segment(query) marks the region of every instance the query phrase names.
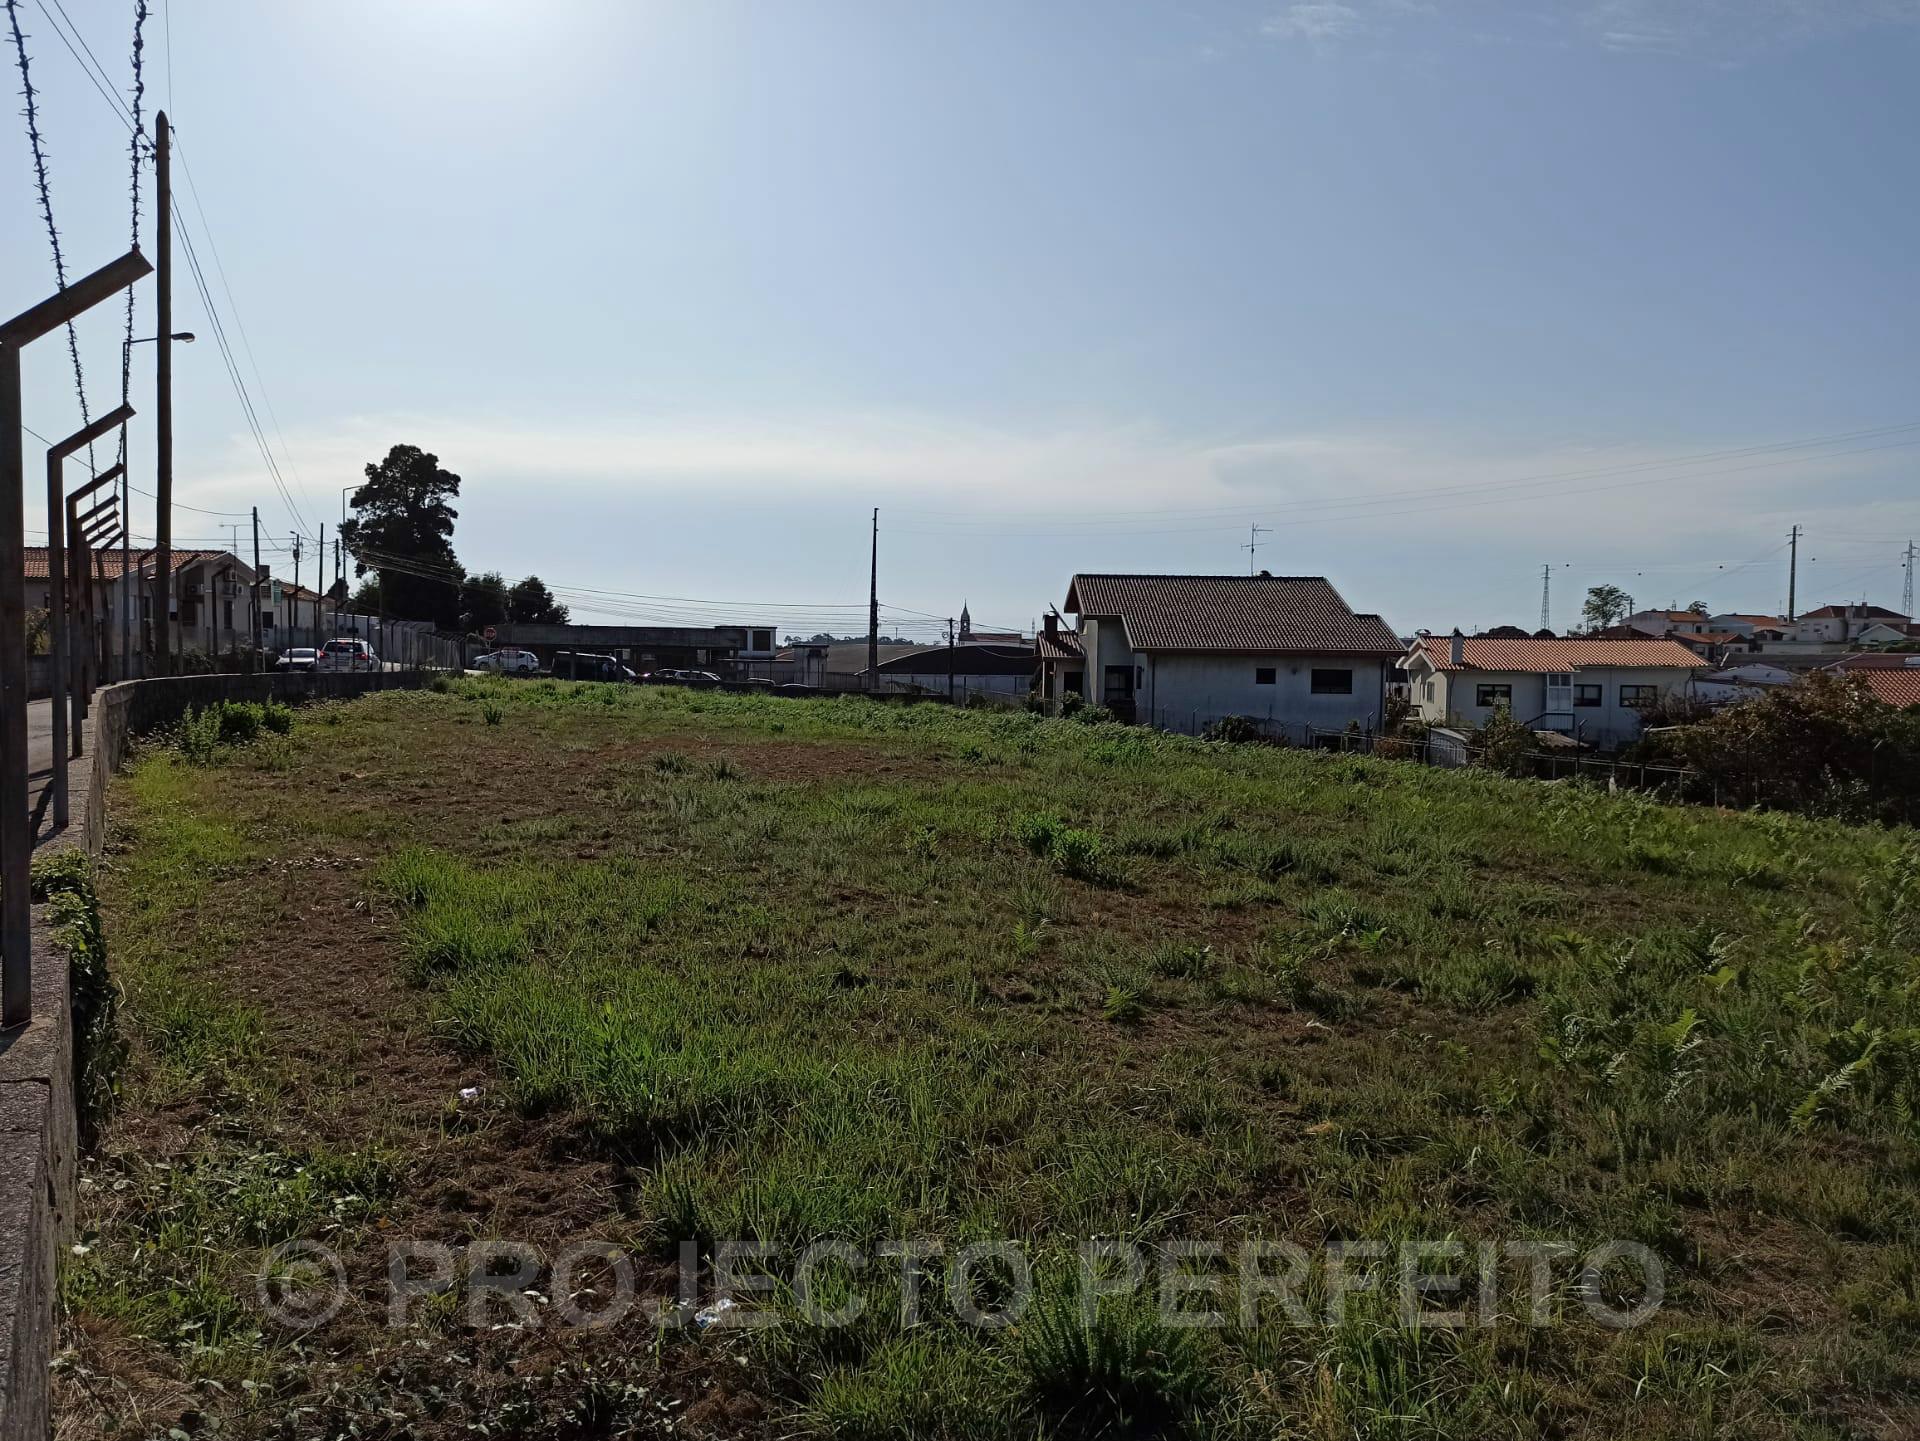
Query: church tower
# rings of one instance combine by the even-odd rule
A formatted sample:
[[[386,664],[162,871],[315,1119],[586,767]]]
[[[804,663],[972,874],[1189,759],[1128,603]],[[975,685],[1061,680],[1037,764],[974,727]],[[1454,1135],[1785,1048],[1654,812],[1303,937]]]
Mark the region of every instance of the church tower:
[[[963,606],[959,616],[958,631],[958,638],[961,642],[971,639],[971,618],[966,604],[963,600]]]

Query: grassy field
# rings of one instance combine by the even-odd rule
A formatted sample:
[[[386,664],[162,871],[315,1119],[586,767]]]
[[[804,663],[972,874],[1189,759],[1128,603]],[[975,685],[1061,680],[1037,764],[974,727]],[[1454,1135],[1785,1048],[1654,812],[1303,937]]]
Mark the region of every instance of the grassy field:
[[[300,712],[293,727],[199,762],[156,748],[114,786],[116,841],[98,881],[132,1055],[85,1189],[84,1237],[64,1280],[70,1346],[60,1380],[68,1433],[291,1435],[1187,1435],[1339,1437],[1890,1437],[1920,1431],[1920,1223],[1914,1092],[1920,1065],[1920,849],[1911,833],[1660,806],[1580,789],[1003,714],[591,686],[475,681]],[[387,1327],[385,1274],[394,1241],[526,1240],[546,1251],[589,1235],[633,1253],[643,1296],[670,1295],[681,1244],[759,1243],[784,1323],[767,1329],[472,1323],[462,1279]],[[344,1255],[353,1302],[306,1333],[262,1323],[256,1300],[263,1254],[303,1237]],[[1581,1288],[1580,1260],[1608,1241],[1642,1247],[1664,1273],[1664,1302],[1637,1326],[1601,1325]],[[1399,1248],[1418,1241],[1470,1276],[1461,1328],[1399,1316]],[[1079,1251],[1091,1239],[1190,1283],[1171,1317],[1151,1288],[1081,1307]],[[1246,1243],[1292,1243],[1309,1259],[1297,1316],[1275,1295],[1240,1308]],[[1005,1256],[960,1273],[960,1247],[1016,1241],[1033,1286],[1012,1325],[968,1325],[952,1301],[999,1307],[1026,1293]],[[900,1240],[935,1244],[921,1321],[901,1326],[898,1262],[858,1264]],[[872,1304],[849,1326],[809,1325],[798,1311],[861,1294]],[[793,1257],[823,1239],[848,1248],[796,1293]],[[1596,1272],[1598,1298],[1627,1307],[1645,1264]],[[1379,1284],[1327,1310],[1373,1246]],[[1533,1246],[1564,1246],[1533,1306]],[[1216,1304],[1224,1325],[1178,1324]]]

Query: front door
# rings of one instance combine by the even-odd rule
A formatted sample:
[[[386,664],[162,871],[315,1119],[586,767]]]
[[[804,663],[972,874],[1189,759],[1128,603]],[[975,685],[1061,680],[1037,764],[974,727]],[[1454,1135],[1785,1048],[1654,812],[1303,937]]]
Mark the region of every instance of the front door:
[[[1131,720],[1133,714],[1136,676],[1133,665],[1104,667],[1103,704],[1122,719]]]

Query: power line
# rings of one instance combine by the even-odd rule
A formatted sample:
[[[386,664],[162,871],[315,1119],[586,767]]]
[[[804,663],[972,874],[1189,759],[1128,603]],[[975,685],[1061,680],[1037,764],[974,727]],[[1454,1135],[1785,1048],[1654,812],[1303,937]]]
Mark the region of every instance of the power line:
[[[262,400],[266,407],[282,452],[294,474],[294,482],[304,500],[311,505],[312,497],[306,490],[297,463],[287,443],[251,344],[241,311],[227,278],[214,233],[201,201],[187,154],[176,138],[174,148],[181,161],[189,190],[219,278]]]
[[[1380,492],[1352,500],[1296,503],[1294,510],[1378,504],[1397,499],[1427,500],[1454,495],[1464,496],[1576,480],[1593,479],[1651,469],[1666,470],[1780,451],[1810,449],[1920,430],[1920,420],[1792,440],[1752,444],[1676,458],[1665,457],[1579,470],[1552,472],[1505,480]],[[1150,518],[1247,517],[1264,513],[1270,506],[1264,501],[1258,505],[1195,508],[1179,507],[1150,510],[1103,512],[1098,524],[1143,524]],[[986,529],[1028,528],[1032,521],[1058,515],[1080,520],[1079,510],[1023,512],[1016,522],[979,522]],[[956,517],[963,521],[978,521],[979,511],[949,511],[905,508],[899,513],[932,517]]]
[[[132,127],[134,123],[124,104],[114,93],[111,80],[59,0],[51,0],[72,36],[71,41],[58,20],[49,13],[43,0],[35,0],[35,4],[94,87],[116,112],[122,123]]]
[[[58,290],[67,289],[65,262],[52,207],[44,141],[39,128],[37,96],[32,81],[25,37],[20,27],[16,0],[6,0],[7,9],[25,103],[24,115],[35,172],[38,197],[51,248]],[[78,352],[77,333],[74,322],[69,318],[66,329],[82,426],[90,424],[82,363]],[[91,467],[93,450],[89,441],[88,452]]]

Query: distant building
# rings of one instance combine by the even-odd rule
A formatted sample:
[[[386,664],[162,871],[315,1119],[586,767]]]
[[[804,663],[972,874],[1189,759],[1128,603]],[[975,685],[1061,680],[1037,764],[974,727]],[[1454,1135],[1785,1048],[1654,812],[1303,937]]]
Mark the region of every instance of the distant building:
[[[1793,624],[1792,641],[1805,645],[1849,646],[1860,642],[1864,633],[1876,626],[1903,626],[1910,622],[1909,617],[1883,607],[1861,604],[1828,605],[1803,613]]]
[[[911,647],[882,661],[868,687],[869,672],[859,673],[864,687],[879,692],[926,694],[964,700],[977,695],[1005,701],[1023,700],[1032,690],[1037,668],[1033,645],[1021,636],[1008,645],[977,642]]]
[[[1665,638],[1623,639],[1518,639],[1463,635],[1457,630],[1450,636],[1419,635],[1405,657],[1412,699],[1421,718],[1433,724],[1479,726],[1504,707],[1523,726],[1562,733],[1608,749],[1638,737],[1644,709],[1676,691],[1685,691],[1693,677],[1709,668],[1706,661],[1678,641]]]
[[[1036,641],[1042,693],[1053,703],[1075,690],[1129,720],[1192,733],[1227,715],[1248,718],[1299,740],[1311,729],[1377,728],[1383,719],[1387,687],[1403,645],[1378,615],[1353,612],[1332,585],[1320,576],[1278,576],[1082,574],[1073,577],[1062,610],[1078,618],[1077,630],[1068,633],[1055,622]]]

